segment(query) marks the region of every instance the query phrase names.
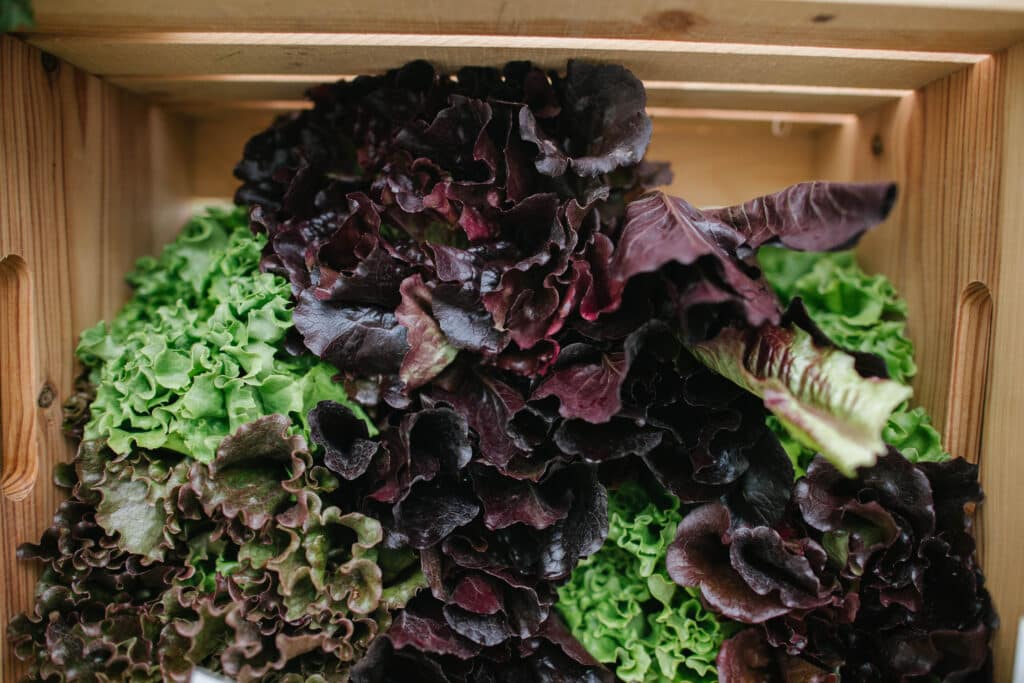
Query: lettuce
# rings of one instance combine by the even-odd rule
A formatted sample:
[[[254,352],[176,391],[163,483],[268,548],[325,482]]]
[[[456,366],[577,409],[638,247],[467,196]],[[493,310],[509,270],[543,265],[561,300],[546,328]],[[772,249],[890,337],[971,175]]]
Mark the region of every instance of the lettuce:
[[[794,320],[785,326],[767,326],[752,330],[728,328],[711,340],[693,345],[689,348],[697,358],[713,370],[763,399],[766,406],[799,442],[825,455],[838,469],[851,476],[858,467],[871,465],[886,448],[880,433],[893,410],[911,396],[911,389],[894,381],[875,376],[858,366],[858,357],[824,343],[814,331],[806,329]]]
[[[861,469],[850,479],[819,455],[811,462],[806,476],[797,482],[785,517],[770,525],[748,525],[733,518],[726,507],[716,502],[689,510],[666,554],[667,573],[680,585],[697,586],[707,605],[718,613],[751,626],[723,644],[717,662],[723,681],[946,681],[991,680],[989,639],[998,622],[978,564],[967,508],[981,500],[977,466],[960,459],[913,464],[892,448],[873,465]]]
[[[907,385],[916,373],[913,344],[906,335],[907,307],[890,281],[884,275],[867,275],[857,264],[853,252],[820,253],[798,252],[776,247],[764,247],[758,253],[758,261],[767,279],[785,306],[798,296],[815,322],[830,339],[843,348],[879,355],[885,362],[889,377]]]
[[[19,558],[40,560],[44,568],[32,610],[13,619],[7,631],[18,657],[28,663],[29,680],[84,681],[187,681],[194,665],[226,674],[239,683],[344,680],[375,638],[391,624],[393,613],[404,606],[427,582],[411,549],[386,549],[381,522],[354,509],[357,499],[337,496],[338,482],[325,468],[322,454],[310,452],[303,437],[289,434],[289,419],[275,414],[247,423],[222,441],[212,462],[206,465],[166,450],[114,454],[100,441],[83,441],[73,468],[58,469],[57,484],[72,488],[39,543],[20,546]]]
[[[681,517],[679,499],[663,494],[653,495],[641,484],[630,480],[609,493],[609,530],[607,543],[598,553],[581,561],[569,582],[559,589],[557,607],[572,632],[598,661],[612,666],[619,679],[628,682],[717,681],[715,659],[723,641],[737,630],[731,622],[719,618],[702,606],[697,589],[677,587],[668,575],[665,565],[665,555]]]
[[[884,360],[890,378],[907,385],[917,372],[913,356],[913,344],[906,335],[907,306],[884,275],[868,275],[858,266],[852,252],[810,253],[774,247],[763,247],[758,253],[758,260],[766,278],[785,305],[799,297],[816,325],[830,338],[843,347],[856,351],[876,354]],[[952,457],[942,448],[940,436],[922,407],[912,408],[905,402],[892,413],[882,432],[883,441],[899,449],[911,462],[942,461]],[[802,476],[815,452],[782,426],[778,418],[771,417],[769,423],[792,460],[798,476]]]
[[[189,221],[179,237],[156,258],[143,258],[128,279],[136,293],[108,327],[102,323],[83,332],[77,351],[96,390],[83,436],[89,440],[103,439],[115,453],[126,454],[134,447],[169,449],[208,463],[222,438],[245,423],[271,412],[293,416],[306,432],[305,414],[321,399],[345,403],[366,420],[360,408],[349,400],[344,386],[331,380],[335,369],[306,355],[293,357],[283,349],[292,324],[292,306],[287,283],[282,278],[257,271],[265,238],[248,232],[244,211],[212,210]]]

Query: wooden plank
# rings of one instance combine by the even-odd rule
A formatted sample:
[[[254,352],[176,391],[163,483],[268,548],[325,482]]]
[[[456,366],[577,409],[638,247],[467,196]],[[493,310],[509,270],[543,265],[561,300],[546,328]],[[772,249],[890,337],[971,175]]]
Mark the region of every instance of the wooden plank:
[[[815,129],[785,128],[780,136],[773,133],[769,122],[719,121],[655,118],[653,135],[647,158],[671,162],[674,178],[667,190],[698,206],[731,205],[814,177]]]
[[[909,333],[917,348],[919,372],[914,384],[916,401],[927,408],[943,430],[945,445],[957,454],[979,462],[987,499],[978,516],[979,553],[1003,627],[995,639],[996,680],[1010,680],[1016,624],[1024,609],[1020,570],[1024,563],[1024,545],[1020,541],[1019,498],[1024,482],[1024,470],[1016,456],[1016,437],[1011,431],[1021,404],[1019,340],[1023,320],[1017,278],[1024,259],[1019,184],[1024,113],[1021,97],[1024,54],[1016,47],[1012,61],[1004,52],[930,85],[900,101],[862,115],[856,123],[822,133],[818,167],[827,178],[865,180],[896,179],[903,194],[889,223],[866,236],[859,251],[867,268],[889,275],[908,302],[910,311]]]
[[[402,0],[334,3],[317,0],[293,0],[283,3],[276,0],[178,0],[174,2],[139,2],[135,0],[34,0],[40,32],[208,31],[377,32],[529,35],[714,41],[976,52],[992,52],[1024,39],[1024,7],[1019,0],[949,1],[943,0],[880,2],[876,0],[833,1],[752,0],[576,0],[562,3],[548,0],[520,0],[516,2],[444,0],[413,2]]]
[[[50,483],[54,464],[71,459],[72,449],[61,433],[61,405],[69,393],[77,370],[72,353],[80,329],[112,315],[128,293],[123,277],[137,257],[151,251],[152,197],[151,108],[137,97],[118,90],[53,59],[43,59],[39,51],[9,37],[0,37],[0,228],[0,257],[16,254],[24,260],[34,280],[34,337],[38,370],[28,386],[38,426],[40,480],[25,500],[0,499],[0,618],[4,622],[31,605],[38,567],[17,561],[13,551],[20,542],[37,540],[65,495]],[[20,667],[7,649],[5,629],[0,629],[0,649],[3,653],[2,680],[16,680]],[[185,168],[166,169],[185,176]],[[0,357],[13,351],[0,347]]]
[[[1015,633],[1019,620],[1024,614],[1024,540],[1021,536],[1021,493],[1024,489],[1024,463],[1019,456],[1020,438],[1016,431],[1024,421],[1024,361],[1021,352],[1024,329],[1024,298],[1021,293],[1024,282],[1024,195],[1021,191],[1021,179],[1024,175],[1024,48],[1024,44],[1014,47],[1005,57],[1006,98],[1002,116],[1004,129],[999,238],[997,253],[999,274],[994,300],[995,317],[987,399],[985,403],[981,448],[982,476],[988,499],[982,509],[982,530],[985,539],[983,560],[990,587],[1004,624],[997,640],[996,680],[1010,680]]]
[[[377,73],[417,58],[427,59],[448,71],[466,65],[501,65],[510,60],[530,59],[547,68],[563,69],[568,58],[624,63],[644,80],[694,80],[727,83],[775,83],[789,85],[899,89],[916,88],[977,61],[978,56],[970,54],[655,40],[539,37],[535,36],[283,33],[192,33],[133,34],[122,36],[96,36],[35,34],[30,42],[92,73],[106,76],[153,75]]]
[[[64,201],[60,103],[54,95],[59,88],[60,74],[47,73],[41,65],[38,53],[7,37],[0,37],[0,89],[3,105],[0,109],[0,155],[4,175],[0,179],[0,256],[18,255],[27,263],[36,282],[35,340],[47,340],[37,347],[38,374],[32,380],[32,394],[40,395],[47,384],[69,389],[74,368],[69,351],[74,341],[71,329],[71,311],[67,275],[70,270],[66,230],[57,228],[66,224]],[[0,618],[7,622],[15,613],[30,607],[38,568],[16,560],[15,547],[24,540],[36,540],[48,524],[62,496],[49,481],[54,464],[71,458],[71,449],[60,433],[60,400],[53,400],[47,408],[39,410],[36,417],[39,427],[40,481],[28,498],[21,501],[0,499]],[[22,669],[8,650],[5,630],[0,635],[4,680],[15,680]],[[5,348],[0,353],[5,355],[13,351]]]
[[[878,89],[719,83],[676,81],[651,81],[646,84],[649,106],[680,108],[760,110],[834,113],[859,113],[904,95],[908,91]],[[167,76],[116,76],[108,79],[111,83],[166,105],[198,109],[208,103],[302,99],[306,90],[319,83],[347,80],[351,76],[270,74],[239,74],[233,75]]]
[[[256,110],[230,113],[196,121],[194,130],[192,175],[194,196],[211,201],[231,201],[235,191],[241,183],[233,177],[232,171],[242,156],[243,147],[250,137],[263,130],[271,124],[277,112]]]

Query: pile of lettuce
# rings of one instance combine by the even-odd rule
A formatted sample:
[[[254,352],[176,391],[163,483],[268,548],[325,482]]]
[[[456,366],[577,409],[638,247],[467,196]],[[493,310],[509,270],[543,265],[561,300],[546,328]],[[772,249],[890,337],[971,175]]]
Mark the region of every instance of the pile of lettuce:
[[[681,519],[678,499],[663,494],[657,487],[626,481],[619,489],[609,491],[609,537],[601,551],[581,562],[566,585],[559,590],[558,608],[573,633],[601,663],[616,664],[615,672],[622,681],[718,680],[714,664],[724,638],[738,631],[734,622],[721,619],[702,605],[693,588],[678,589],[668,582],[664,558]],[[765,246],[757,256],[765,277],[786,304],[799,296],[813,321],[833,339],[842,339],[847,348],[863,352],[873,352],[884,359],[892,377],[906,384],[915,373],[912,344],[906,336],[906,306],[885,276],[864,274],[850,252],[810,253]],[[922,408],[911,409],[904,403],[890,417],[883,434],[885,441],[899,450],[912,462],[949,460],[950,456],[942,450],[939,436]],[[792,436],[773,415],[767,421],[792,459],[796,477],[803,477],[816,452]]]
[[[7,633],[17,655],[29,663],[29,678],[41,680],[186,680],[194,664],[225,673],[240,681],[334,680],[345,677],[378,633],[388,628],[393,610],[405,604],[425,582],[413,551],[384,548],[381,522],[356,510],[319,452],[310,453],[305,442],[307,411],[322,399],[358,412],[362,430],[374,429],[327,365],[309,356],[292,356],[286,348],[292,309],[287,282],[257,270],[263,239],[249,232],[242,211],[212,211],[193,219],[157,259],[143,259],[129,279],[136,293],[107,329],[102,323],[83,334],[78,354],[89,371],[72,400],[67,427],[82,440],[74,464],[57,470],[56,481],[71,492],[38,545],[23,545],[18,554],[44,562],[34,610],[13,620]]]
[[[817,324],[800,300],[780,301],[757,264],[757,250],[772,243],[810,252],[845,248],[886,217],[896,198],[893,184],[803,183],[740,205],[705,211],[653,189],[671,177],[666,166],[643,160],[652,130],[643,85],[625,67],[572,61],[561,74],[523,62],[442,74],[424,62],[311,90],[314,108],[283,117],[248,142],[236,170],[252,236],[235,223],[224,240],[193,227],[174,255],[134,279],[139,293],[125,320],[85,334],[81,352],[94,386],[80,386],[71,426],[86,418],[72,497],[41,544],[24,550],[47,564],[35,612],[14,622],[12,640],[40,678],[56,675],[77,655],[140,681],[200,664],[248,681],[612,681],[610,647],[620,674],[643,676],[638,640],[619,653],[579,611],[576,638],[556,610],[560,587],[604,545],[640,556],[651,599],[618,605],[643,622],[650,609],[661,632],[690,629],[656,661],[665,676],[713,676],[712,656],[722,681],[778,679],[792,670],[958,678],[983,669],[992,622],[962,507],[977,499],[976,471],[959,461],[916,465],[885,445],[883,429],[910,394],[878,355],[844,347]],[[802,448],[818,453],[797,483],[793,463],[767,420],[772,414]],[[657,540],[631,525],[641,513],[658,517]],[[863,645],[875,633],[892,634],[900,653]],[[650,511],[629,493],[632,479],[658,502]],[[949,613],[932,596],[953,588],[961,599]],[[680,515],[679,535],[669,542],[665,514]],[[892,472],[906,497],[877,484]],[[649,562],[664,548],[665,573]]]

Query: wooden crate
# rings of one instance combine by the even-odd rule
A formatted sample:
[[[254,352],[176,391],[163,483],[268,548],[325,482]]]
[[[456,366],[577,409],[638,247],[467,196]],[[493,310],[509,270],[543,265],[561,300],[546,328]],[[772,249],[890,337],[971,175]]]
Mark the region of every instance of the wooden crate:
[[[35,0],[38,26],[25,34],[0,38],[0,258],[0,292],[0,430],[4,460],[0,512],[0,621],[31,604],[35,568],[14,561],[15,544],[40,536],[61,498],[49,480],[54,463],[72,458],[71,448],[60,434],[60,407],[76,371],[71,351],[81,329],[113,314],[129,293],[122,279],[135,258],[159,248],[196,204],[229,198],[236,184],[229,174],[247,136],[265,126],[275,110],[296,108],[309,84],[357,73],[372,73],[422,56],[444,67],[528,59],[559,68],[569,56],[624,63],[646,82],[656,130],[649,157],[671,160],[677,174],[671,190],[699,204],[729,204],[803,179],[898,180],[903,194],[891,219],[861,244],[863,263],[892,277],[911,306],[910,333],[918,348],[916,400],[931,411],[952,451],[979,463],[988,498],[979,515],[980,557],[1004,625],[996,641],[997,681],[1009,681],[1017,619],[1024,613],[1024,554],[1020,501],[1024,491],[1024,460],[1016,456],[1017,428],[1024,420],[1024,0],[600,0],[560,2],[550,0],[335,3],[318,0],[179,0],[173,3],[132,0]],[[19,669],[2,642],[4,680],[12,680]]]

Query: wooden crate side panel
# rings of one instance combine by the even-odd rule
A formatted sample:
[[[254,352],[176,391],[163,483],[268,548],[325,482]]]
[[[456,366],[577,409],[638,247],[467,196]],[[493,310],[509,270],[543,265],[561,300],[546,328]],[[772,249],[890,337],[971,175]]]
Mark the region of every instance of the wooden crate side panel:
[[[30,607],[38,567],[16,561],[14,550],[21,541],[37,541],[65,495],[50,483],[55,464],[70,460],[73,449],[61,433],[61,403],[68,397],[77,368],[71,352],[81,329],[113,315],[129,293],[123,279],[137,257],[152,251],[154,135],[174,134],[152,126],[155,114],[143,101],[53,59],[43,59],[39,51],[7,36],[0,39],[0,256],[19,255],[27,265],[34,283],[34,340],[37,370],[29,392],[38,427],[39,479],[29,496],[22,501],[0,500],[0,647],[4,680],[15,681],[19,668],[5,641],[6,623],[15,613]],[[162,169],[165,173],[187,174],[187,167]],[[12,353],[10,348],[0,348],[0,356]]]
[[[1024,48],[1023,44],[1015,47],[1006,55],[1006,99],[1004,113],[1003,166],[998,248],[999,276],[994,298],[994,324],[987,399],[985,403],[981,444],[982,479],[988,498],[981,510],[981,533],[984,539],[982,561],[1004,625],[998,640],[996,681],[1009,681],[1012,654],[1019,620],[1024,614],[1024,525],[1021,518],[1021,500],[1024,489],[1024,458],[1020,457],[1021,443],[1020,427],[1024,422],[1024,265],[1024,106]]]
[[[1017,0],[996,0],[949,2],[937,0],[832,0],[633,0],[594,0],[567,2],[535,0],[465,2],[461,0],[346,2],[254,0],[179,0],[175,2],[139,2],[135,0],[34,0],[40,32],[213,31],[387,32],[559,36],[688,40],[747,43],[808,44],[844,47],[989,52],[1008,46],[1024,37],[1024,5]]]
[[[910,335],[917,345],[919,371],[915,383],[915,400],[929,409],[938,425],[948,424],[950,376],[954,353],[954,332],[963,296],[974,282],[988,289],[995,287],[999,200],[1005,59],[998,55],[934,83],[898,101],[863,114],[853,124],[822,134],[817,166],[823,177],[859,180],[893,179],[900,184],[900,199],[887,223],[865,236],[858,250],[867,268],[890,276],[910,305]],[[959,443],[958,435],[946,434]]]
[[[909,333],[916,346],[919,371],[914,383],[916,402],[926,407],[943,433],[945,445],[953,453],[979,463],[988,497],[978,516],[979,555],[1004,626],[996,636],[996,680],[1010,680],[1017,621],[1024,609],[1021,575],[1024,553],[1019,530],[1019,491],[1024,490],[1024,470],[1014,456],[1011,414],[1021,409],[1019,353],[1023,343],[1009,336],[1020,332],[1019,283],[1014,282],[1023,261],[1020,239],[1020,152],[1011,145],[1024,145],[1020,97],[1013,92],[1022,88],[1018,48],[1010,55],[1003,52],[859,117],[855,123],[822,133],[817,167],[824,177],[860,180],[893,179],[900,183],[902,196],[888,223],[866,236],[858,250],[867,269],[889,275],[909,303]],[[1017,172],[1010,165],[1017,158]]]

